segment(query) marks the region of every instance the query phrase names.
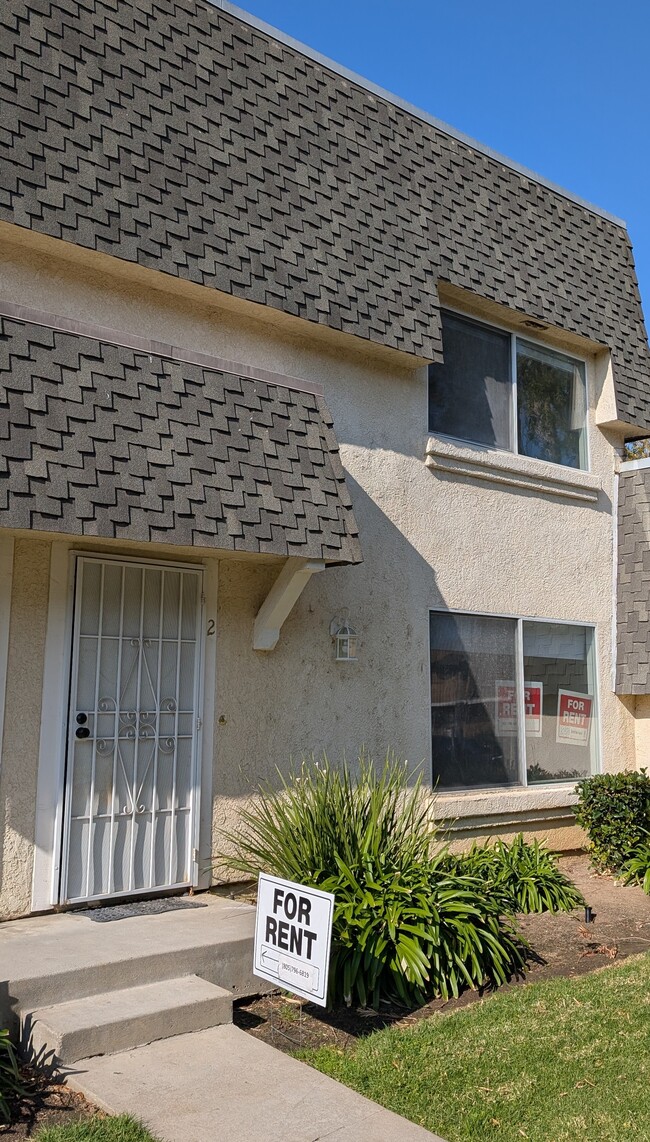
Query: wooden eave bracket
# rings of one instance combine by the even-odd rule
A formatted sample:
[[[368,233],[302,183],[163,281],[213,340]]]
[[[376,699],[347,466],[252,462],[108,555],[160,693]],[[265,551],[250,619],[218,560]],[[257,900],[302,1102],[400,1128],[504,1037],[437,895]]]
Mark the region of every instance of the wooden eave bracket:
[[[256,617],[253,629],[253,649],[267,651],[274,649],[278,641],[281,628],[313,574],[325,570],[325,561],[307,559],[288,558],[263,603]]]

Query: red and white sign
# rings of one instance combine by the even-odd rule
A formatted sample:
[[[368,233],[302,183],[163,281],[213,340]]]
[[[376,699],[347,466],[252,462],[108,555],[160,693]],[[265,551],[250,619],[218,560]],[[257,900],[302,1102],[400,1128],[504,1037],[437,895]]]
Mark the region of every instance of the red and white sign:
[[[496,704],[497,708],[496,725],[496,732],[498,736],[515,736],[517,732],[517,708],[516,687],[513,682],[498,680],[496,684]],[[542,737],[542,706],[543,684],[539,682],[524,682],[526,737]]]
[[[558,702],[556,742],[574,745],[587,745],[589,740],[593,709],[593,697],[585,694],[567,691],[560,689],[558,693]]]

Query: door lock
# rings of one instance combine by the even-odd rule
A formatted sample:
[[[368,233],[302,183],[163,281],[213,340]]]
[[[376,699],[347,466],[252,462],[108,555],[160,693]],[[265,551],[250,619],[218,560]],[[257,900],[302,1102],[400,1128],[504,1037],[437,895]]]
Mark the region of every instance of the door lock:
[[[81,726],[75,730],[75,737],[78,739],[87,739],[90,735],[90,731],[88,727],[84,726]]]

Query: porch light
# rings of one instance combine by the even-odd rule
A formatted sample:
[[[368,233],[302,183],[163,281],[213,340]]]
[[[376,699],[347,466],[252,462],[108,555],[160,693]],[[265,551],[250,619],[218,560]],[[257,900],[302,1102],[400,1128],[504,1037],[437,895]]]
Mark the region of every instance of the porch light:
[[[339,662],[344,662],[357,661],[357,632],[351,625],[347,617],[333,620],[330,630],[335,644],[335,660]]]

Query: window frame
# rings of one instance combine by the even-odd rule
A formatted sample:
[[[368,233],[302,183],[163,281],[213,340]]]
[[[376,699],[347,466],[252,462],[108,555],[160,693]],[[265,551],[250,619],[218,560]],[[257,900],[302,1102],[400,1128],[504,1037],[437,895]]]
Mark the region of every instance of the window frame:
[[[595,622],[549,618],[537,615],[526,615],[437,606],[429,606],[427,613],[427,633],[429,652],[429,751],[431,780],[433,786],[434,772],[431,704],[431,634],[430,617],[432,613],[511,620],[516,622],[515,643],[515,668],[517,687],[519,781],[496,785],[464,786],[448,786],[438,791],[438,796],[457,795],[475,796],[479,794],[511,792],[516,790],[531,791],[572,789],[579,779],[563,779],[551,782],[528,782],[527,774],[526,753],[523,635],[524,623],[533,623],[584,628],[591,632],[591,644],[587,652],[587,670],[594,683],[590,690],[595,700],[596,712],[592,725],[593,742],[592,765],[589,776],[602,773],[601,736],[601,715],[597,626]]]
[[[427,428],[428,434],[462,445],[469,445],[486,451],[512,455],[525,461],[530,460],[572,472],[591,472],[591,453],[589,423],[590,395],[589,358],[576,353],[568,353],[563,349],[512,327],[493,320],[487,320],[455,306],[445,304],[440,307],[441,316],[448,313],[480,326],[507,334],[510,338],[510,366],[511,370],[510,387],[509,433],[510,445],[509,449],[444,432],[430,427],[430,405],[429,384],[427,388]],[[584,447],[585,467],[575,467],[529,456],[518,449],[518,396],[517,373],[517,340],[550,351],[582,365],[584,370],[585,398]]]

